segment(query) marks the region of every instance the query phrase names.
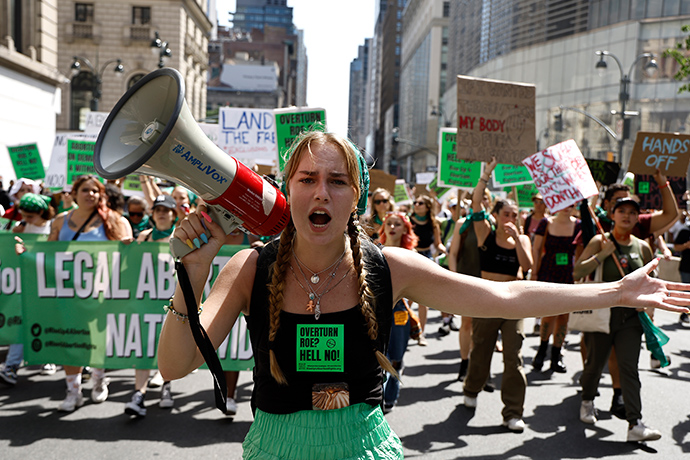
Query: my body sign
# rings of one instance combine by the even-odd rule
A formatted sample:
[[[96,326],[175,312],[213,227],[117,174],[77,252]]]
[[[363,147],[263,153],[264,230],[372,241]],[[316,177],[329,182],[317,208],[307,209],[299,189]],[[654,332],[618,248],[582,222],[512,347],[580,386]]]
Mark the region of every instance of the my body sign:
[[[166,243],[150,243],[126,245],[114,242],[97,243],[51,242],[34,245],[33,251],[23,254],[22,277],[23,321],[25,334],[26,358],[29,363],[54,362],[64,364],[97,366],[112,368],[154,368],[158,337],[164,317],[163,307],[174,292],[176,283],[173,260]],[[212,279],[240,247],[234,246],[225,248],[214,261]],[[232,349],[246,348],[233,343]],[[252,367],[245,362],[241,368]]]
[[[546,205],[552,213],[563,209],[582,200],[598,193],[596,186],[588,166],[575,141],[571,139],[547,148],[530,156],[523,161],[533,179],[535,184],[542,196]]]

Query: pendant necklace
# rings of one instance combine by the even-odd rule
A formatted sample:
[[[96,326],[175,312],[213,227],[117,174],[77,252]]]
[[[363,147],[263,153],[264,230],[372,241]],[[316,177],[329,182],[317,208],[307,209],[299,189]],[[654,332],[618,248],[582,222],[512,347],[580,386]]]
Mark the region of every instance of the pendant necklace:
[[[293,248],[292,252],[293,256],[297,262],[299,268],[301,272],[303,267],[312,274],[310,278],[311,283],[316,285],[320,283],[320,275],[330,270],[335,266],[340,264],[346,252],[346,248],[337,260],[330,266],[318,272],[314,272],[311,270],[304,264],[300,261]],[[306,275],[305,278],[306,281]]]
[[[296,274],[291,263],[290,265],[290,269],[296,281],[300,287],[307,295],[309,300],[305,309],[309,312],[314,312],[315,319],[317,320],[321,317],[320,301],[322,297],[336,287],[346,278],[350,271],[351,267],[349,267],[341,279],[331,287],[329,287],[336,274],[340,264],[335,269],[330,275],[330,278],[323,288],[323,292],[319,293],[315,291],[313,287],[307,282],[307,277],[302,271],[300,266],[298,264],[298,267],[307,287],[302,284]]]

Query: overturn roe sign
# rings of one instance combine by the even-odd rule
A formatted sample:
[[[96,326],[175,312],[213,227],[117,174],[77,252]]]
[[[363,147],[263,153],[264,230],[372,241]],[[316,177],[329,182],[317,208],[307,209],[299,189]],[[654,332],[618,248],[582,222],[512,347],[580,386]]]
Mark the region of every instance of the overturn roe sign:
[[[581,200],[597,194],[598,191],[586,161],[573,139],[572,139],[547,148],[530,156],[523,161],[533,179],[536,186],[543,197],[544,202],[551,213],[556,212],[576,203]]]

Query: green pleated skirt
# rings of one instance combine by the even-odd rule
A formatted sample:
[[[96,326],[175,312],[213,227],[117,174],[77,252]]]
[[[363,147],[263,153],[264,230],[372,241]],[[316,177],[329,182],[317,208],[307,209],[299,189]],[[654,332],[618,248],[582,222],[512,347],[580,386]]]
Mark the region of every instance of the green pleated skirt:
[[[379,406],[374,407],[363,403],[340,409],[324,411],[301,411],[290,414],[270,414],[257,409],[254,421],[243,443],[243,459],[290,460],[347,460],[362,459],[373,460],[403,459],[403,450],[400,440],[388,424]]]

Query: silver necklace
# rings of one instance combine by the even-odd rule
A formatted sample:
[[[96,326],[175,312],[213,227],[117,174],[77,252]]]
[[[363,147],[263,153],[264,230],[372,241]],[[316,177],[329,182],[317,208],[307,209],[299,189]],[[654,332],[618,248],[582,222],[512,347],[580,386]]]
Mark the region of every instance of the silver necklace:
[[[318,272],[314,272],[305,265],[301,261],[297,256],[293,248],[292,252],[293,256],[297,262],[299,268],[303,275],[302,268],[303,267],[312,274],[310,278],[311,283],[316,285],[320,283],[320,275],[326,272],[331,270],[334,266],[339,265],[343,258],[346,252],[346,248],[337,260],[330,266]],[[305,280],[307,279],[305,275]]]
[[[318,321],[321,315],[320,302],[322,297],[340,284],[348,275],[352,267],[348,267],[348,268],[343,276],[336,284],[329,288],[328,287],[334,278],[339,266],[339,264],[331,275],[329,281],[325,284],[323,293],[318,294],[307,281],[307,279],[303,272],[301,272],[308,289],[300,282],[291,264],[290,265],[290,269],[296,281],[300,287],[307,295],[309,300],[305,309],[309,312],[314,312],[315,319]],[[298,269],[300,268],[298,264]]]

